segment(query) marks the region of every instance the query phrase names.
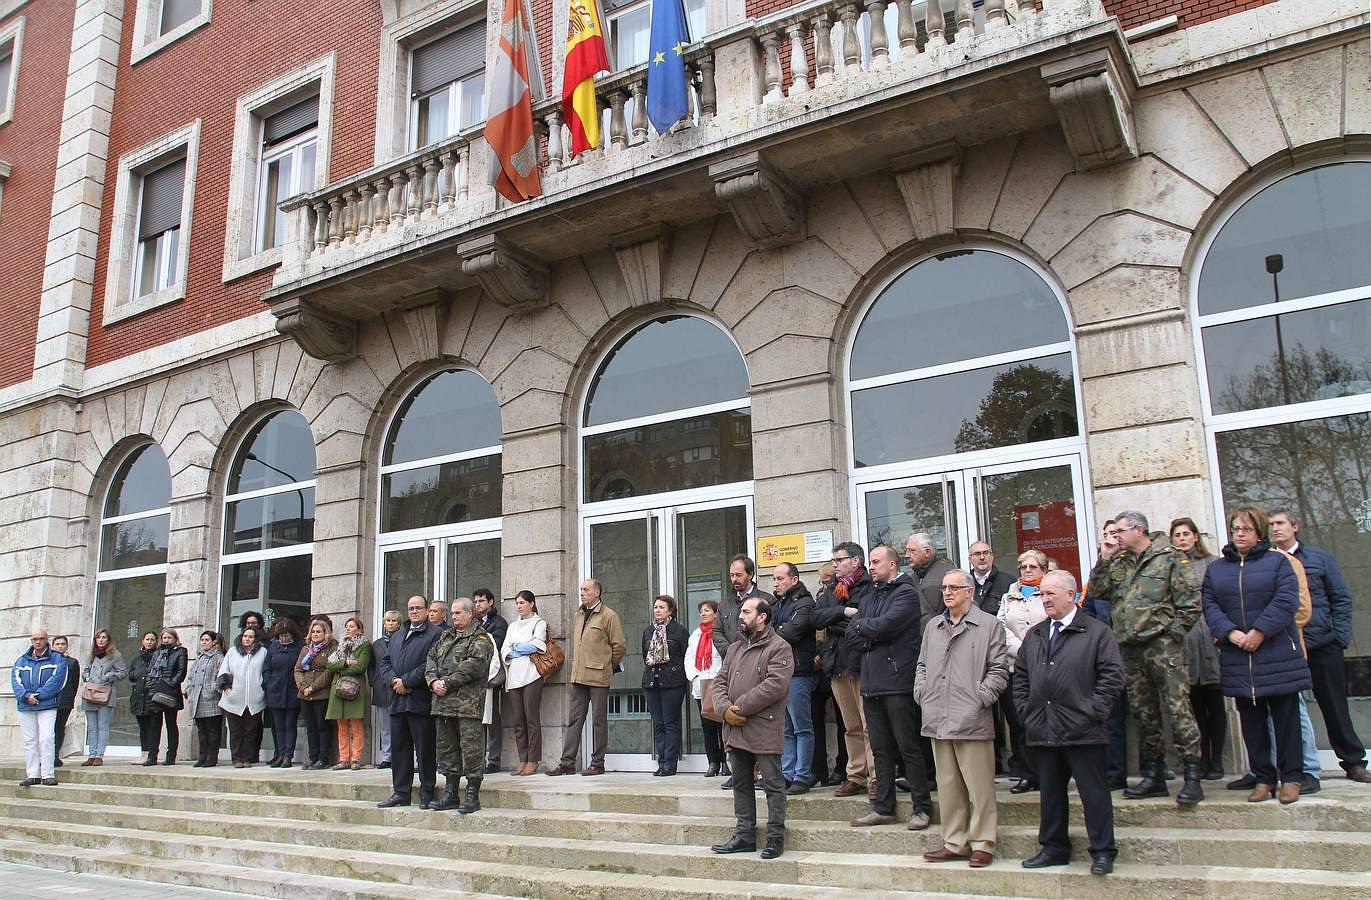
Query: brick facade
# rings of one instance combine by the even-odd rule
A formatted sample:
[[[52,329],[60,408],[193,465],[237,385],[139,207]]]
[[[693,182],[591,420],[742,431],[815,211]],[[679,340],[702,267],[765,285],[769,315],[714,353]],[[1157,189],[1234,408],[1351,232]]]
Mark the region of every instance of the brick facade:
[[[1104,4],[1107,11],[1118,18],[1123,29],[1130,29],[1172,15],[1178,16],[1178,28],[1191,27],[1208,21],[1265,5],[1274,0],[1105,0]]]

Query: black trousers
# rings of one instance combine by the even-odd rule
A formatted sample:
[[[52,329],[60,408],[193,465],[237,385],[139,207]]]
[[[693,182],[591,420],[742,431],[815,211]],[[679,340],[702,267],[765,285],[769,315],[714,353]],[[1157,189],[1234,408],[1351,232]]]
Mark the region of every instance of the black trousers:
[[[63,708],[59,707],[56,711],[56,716],[54,726],[54,754],[57,759],[61,758],[62,745],[64,741],[67,726],[69,718],[72,713],[72,707]]]
[[[911,790],[914,812],[930,812],[930,791],[918,728],[919,710],[910,693],[862,697],[869,742],[875,764],[876,790],[873,810],[882,815],[894,815],[896,807],[896,761],[902,759]]]
[[[244,755],[241,761],[252,762],[260,762],[261,750],[264,732],[268,727],[265,711],[254,714],[245,712],[245,716],[255,720],[255,727],[248,723],[244,723],[245,734]]]
[[[1121,693],[1113,706],[1106,724],[1109,742],[1107,754],[1109,779],[1113,781],[1126,778],[1128,774],[1127,757],[1127,731],[1128,711],[1126,693]],[[1139,751],[1141,756],[1141,744]]]
[[[143,715],[135,716],[139,727],[140,750],[145,753],[155,749],[156,745],[152,740],[154,714],[150,712]]]
[[[1008,770],[1013,776],[1033,782],[1039,781],[1036,769],[1034,755],[1027,747],[1024,728],[1012,701],[1013,691],[1013,676],[997,704],[1001,707],[1005,715],[1011,752],[1007,762]]]
[[[276,758],[288,761],[293,759],[295,751],[299,713],[298,707],[270,707],[268,711],[271,721],[271,728]]]
[[[786,796],[779,755],[754,754],[749,751],[729,748],[729,766],[734,773],[733,790],[736,825],[735,834],[749,840],[755,840],[756,812],[755,783],[751,776],[754,765],[757,767],[766,797],[768,816],[766,835],[768,841],[784,839],[785,830]]]
[[[705,752],[710,764],[720,764],[726,761],[722,741],[722,728],[720,723],[702,716],[702,700],[695,700],[700,719]]]
[[[652,721],[655,751],[659,767],[672,771],[676,770],[682,747],[682,725],[683,703],[686,685],[664,688],[643,688]]]
[[[1259,697],[1254,701],[1248,697],[1238,698],[1236,702],[1250,767],[1258,783],[1274,786],[1279,776],[1279,782],[1300,782],[1303,772],[1303,758],[1301,728],[1297,693],[1277,696]],[[1267,725],[1268,714],[1274,727],[1276,742],[1274,763]]]
[[[1068,833],[1069,815],[1068,783],[1074,777],[1082,803],[1091,857],[1106,854],[1112,858],[1116,855],[1112,801],[1108,783],[1108,752],[1106,744],[1064,747],[1029,747],[1027,752],[1033,757],[1040,788],[1040,818],[1039,841],[1043,851],[1055,859],[1068,859],[1072,851]]]
[[[393,793],[406,797],[411,795],[415,771],[415,759],[417,755],[420,802],[433,800],[436,783],[436,727],[433,716],[415,713],[392,713],[391,718],[392,781]]]
[[[1200,734],[1201,762],[1205,771],[1223,771],[1223,751],[1227,733],[1227,716],[1221,687],[1217,685],[1192,685],[1190,689],[1190,702]]]
[[[179,710],[152,707],[152,711],[149,717],[148,738],[147,750],[154,756],[158,754],[161,735],[164,728],[167,736],[167,757],[174,759],[179,748],[179,731],[177,725],[177,718]]]
[[[814,748],[810,762],[809,771],[814,782],[822,784],[829,778],[830,772],[827,761],[827,733],[826,728],[828,700],[831,695],[830,680],[819,673],[811,695],[811,719],[814,736]]]
[[[310,763],[327,762],[330,757],[330,752],[328,742],[328,727],[325,717],[328,700],[302,700],[300,710],[305,724]]]
[[[220,746],[222,742],[224,718],[223,714],[205,717],[198,717],[194,719],[197,734],[198,754],[197,761],[212,764],[217,762]]]
[[[1343,650],[1334,643],[1322,647],[1308,649],[1308,664],[1312,675],[1314,695],[1322,714],[1331,745],[1345,771],[1366,764],[1365,748],[1351,720],[1347,697],[1346,670]]]
[[[227,714],[231,754],[234,762],[255,762],[262,742],[262,731],[260,715],[245,711],[242,715]]]

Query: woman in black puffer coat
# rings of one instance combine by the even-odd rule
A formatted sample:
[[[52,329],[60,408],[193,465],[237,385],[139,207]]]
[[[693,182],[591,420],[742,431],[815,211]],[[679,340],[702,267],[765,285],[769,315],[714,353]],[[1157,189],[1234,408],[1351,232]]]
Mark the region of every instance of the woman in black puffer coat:
[[[167,752],[162,765],[174,765],[179,745],[178,712],[184,705],[181,686],[186,677],[188,669],[188,652],[181,644],[179,636],[173,629],[163,629],[160,634],[160,644],[152,654],[145,680],[147,691],[148,709],[152,716],[152,725],[149,736],[149,751],[144,766],[155,766],[161,730],[165,727]]]
[[[1285,805],[1298,800],[1303,769],[1298,693],[1312,684],[1295,619],[1299,604],[1299,583],[1290,559],[1268,543],[1268,518],[1262,510],[1246,506],[1235,509],[1230,518],[1231,543],[1223,549],[1222,557],[1210,563],[1203,582],[1204,616],[1220,649],[1221,679],[1224,694],[1235,698],[1251,767],[1258,781],[1248,801],[1257,802],[1272,798],[1279,774],[1279,800]],[[1274,724],[1276,743],[1274,764],[1267,726],[1268,715]]]

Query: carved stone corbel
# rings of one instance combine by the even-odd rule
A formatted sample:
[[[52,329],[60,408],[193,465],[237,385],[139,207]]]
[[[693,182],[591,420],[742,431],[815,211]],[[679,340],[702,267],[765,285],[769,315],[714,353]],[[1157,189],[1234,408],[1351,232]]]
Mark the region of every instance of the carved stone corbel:
[[[756,152],[741,155],[709,166],[709,173],[715,184],[716,197],[727,204],[739,228],[758,248],[766,249],[778,247],[804,238],[805,212],[803,197],[781,174],[777,172]]]
[[[314,305],[297,298],[292,298],[273,305],[272,310],[277,319],[276,326],[278,333],[293,338],[309,356],[330,362],[343,362],[356,356],[357,323],[353,320],[325,313]]]
[[[655,225],[614,236],[613,242],[616,258],[625,283],[631,305],[636,306],[659,303],[662,299],[662,290],[669,257],[670,230],[660,225]]]
[[[1051,101],[1059,116],[1066,141],[1079,169],[1086,171],[1138,156],[1130,95],[1131,79],[1122,73],[1108,50],[1100,49],[1044,65],[1040,70],[1049,87]]]
[[[403,310],[404,323],[420,359],[434,359],[440,355],[443,335],[448,317],[451,297],[446,290],[435,288],[410,297],[409,301],[413,304]]]
[[[497,235],[487,235],[461,244],[458,248],[464,273],[476,279],[487,294],[514,312],[527,312],[547,305],[548,283],[548,269],[542,261],[517,249]]]
[[[955,208],[958,176],[960,171],[961,151],[955,142],[951,141],[895,157],[889,162],[905,202],[917,239],[924,240],[953,233],[955,229]]]

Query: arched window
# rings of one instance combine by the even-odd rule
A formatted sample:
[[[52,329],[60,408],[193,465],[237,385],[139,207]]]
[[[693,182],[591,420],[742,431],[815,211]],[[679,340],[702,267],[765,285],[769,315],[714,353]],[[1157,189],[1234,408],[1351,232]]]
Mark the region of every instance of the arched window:
[[[305,622],[309,615],[314,514],[315,456],[313,436],[304,417],[294,409],[274,412],[252,427],[230,467],[224,510],[220,628],[230,629],[240,615],[249,610],[262,611],[269,627],[281,615]]]
[[[387,431],[382,451],[378,538],[381,609],[402,609],[409,595],[452,597],[471,594],[476,588],[488,588],[500,597],[500,519],[502,507],[502,431],[499,406],[493,388],[482,376],[470,370],[454,369],[436,373],[422,381],[399,407]]]
[[[1206,424],[1217,465],[1216,518],[1222,523],[1227,511],[1243,503],[1290,510],[1300,522],[1298,540],[1331,551],[1341,566],[1354,598],[1353,643],[1347,652],[1350,694],[1371,694],[1371,529],[1371,251],[1371,159],[1319,165],[1286,176],[1256,191],[1224,220],[1202,253],[1195,289],[1198,352],[1204,375]]]
[[[736,345],[718,326],[697,317],[676,316],[651,321],[626,336],[604,360],[592,384],[583,419],[582,491],[587,503],[751,480],[752,476],[752,449],[748,374]]]
[[[929,533],[939,553],[964,566],[971,542],[989,542],[1001,568],[1012,568],[1014,556],[1027,549],[1040,549],[1079,577],[1089,529],[1078,512],[1086,481],[1071,331],[1062,298],[1035,268],[1006,252],[988,248],[960,248],[925,258],[896,276],[872,301],[854,335],[847,366],[854,513],[867,546],[888,542],[900,547],[913,532]]]
[[[163,623],[169,536],[171,481],[167,459],[158,445],[150,443],[135,448],[120,466],[109,487],[100,522],[95,629],[108,628],[118,649],[131,661],[143,632],[159,630]],[[110,744],[117,746],[137,746],[138,726],[129,710],[127,691],[121,691],[111,726]]]

